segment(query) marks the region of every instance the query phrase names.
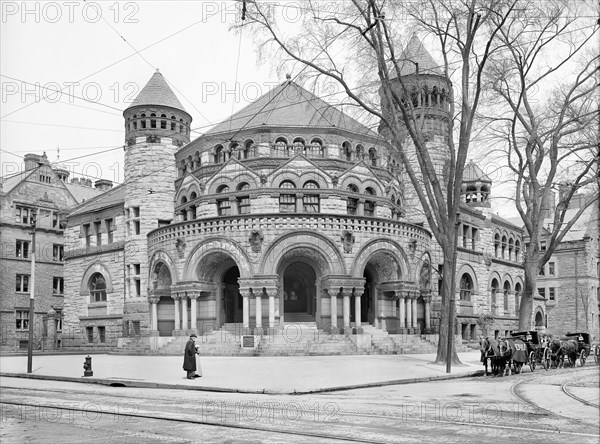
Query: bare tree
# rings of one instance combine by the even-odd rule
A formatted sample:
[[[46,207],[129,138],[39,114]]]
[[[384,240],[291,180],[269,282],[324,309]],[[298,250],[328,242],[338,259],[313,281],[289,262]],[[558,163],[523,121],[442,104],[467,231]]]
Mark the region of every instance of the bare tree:
[[[457,226],[461,196],[461,186],[468,150],[471,145],[474,119],[482,99],[483,73],[491,55],[499,50],[498,33],[512,15],[518,0],[424,0],[405,3],[376,0],[353,0],[349,2],[302,2],[298,10],[301,19],[292,25],[284,23],[267,3],[247,0],[248,24],[262,40],[261,50],[274,46],[279,51],[273,59],[292,61],[318,78],[332,79],[342,87],[350,103],[379,121],[392,145],[398,154],[423,211],[425,221],[440,246],[440,255],[444,265],[441,294],[442,298],[440,337],[436,362],[446,362],[451,300],[455,293]],[[405,33],[408,25],[435,41],[434,49],[442,60],[440,74],[453,89],[449,87],[447,131],[441,140],[433,141],[424,124],[426,114],[414,107],[409,86],[404,83],[402,75],[402,51],[410,36]],[[446,150],[447,160],[441,171],[435,157],[441,146]],[[456,351],[452,349],[452,362],[458,362]]]
[[[589,206],[598,202],[598,92],[598,26],[593,8],[583,2],[556,1],[527,2],[528,10],[515,15],[509,26],[500,27],[499,38],[505,48],[500,57],[492,57],[488,74],[490,85],[500,102],[494,108],[492,132],[504,149],[506,163],[515,179],[515,204],[525,228],[529,244],[524,254],[525,283],[519,311],[519,330],[528,330],[532,322],[533,296],[537,291],[536,281],[539,271],[550,258],[565,235]],[[572,196],[578,192],[584,192],[587,198],[577,211],[567,212]],[[554,197],[553,189],[558,189],[558,201],[553,215],[547,213],[549,199]],[[542,235],[545,242],[545,251],[540,251],[539,245]]]

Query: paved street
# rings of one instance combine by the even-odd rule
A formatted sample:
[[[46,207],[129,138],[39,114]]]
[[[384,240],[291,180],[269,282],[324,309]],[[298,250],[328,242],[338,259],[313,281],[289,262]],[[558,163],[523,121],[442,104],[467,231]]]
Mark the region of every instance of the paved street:
[[[163,389],[132,387],[115,387],[50,380],[36,380],[2,377],[0,381],[2,392],[2,443],[30,442],[53,443],[59,435],[62,442],[239,442],[314,443],[337,442],[495,442],[508,439],[513,442],[598,442],[598,367],[589,362],[584,368],[529,372],[509,377],[474,377],[445,381],[396,385],[302,395],[273,395],[206,392],[181,388]]]

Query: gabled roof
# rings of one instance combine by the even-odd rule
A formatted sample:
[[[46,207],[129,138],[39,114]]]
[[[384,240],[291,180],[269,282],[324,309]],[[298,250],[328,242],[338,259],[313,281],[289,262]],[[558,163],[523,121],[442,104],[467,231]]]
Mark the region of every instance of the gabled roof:
[[[486,182],[491,183],[492,181],[481,169],[480,167],[471,160],[465,167],[463,174],[463,182]]]
[[[257,127],[296,127],[321,129],[328,128],[335,128],[380,139],[378,134],[294,82],[287,80],[255,101],[211,129],[204,135],[213,135],[223,133],[229,133]]]
[[[157,68],[157,70],[137,96],[133,102],[128,108],[139,106],[146,106],[150,105],[161,106],[166,106],[185,111],[185,109],[162,75]]]
[[[400,75],[402,76],[411,75],[416,73],[416,67],[415,63],[417,63],[419,73],[432,74],[443,76],[443,73],[438,63],[436,63],[419,38],[414,34],[400,55],[397,60],[400,70]],[[397,77],[394,73],[393,78]]]
[[[20,183],[28,178],[32,174],[33,174],[36,169],[31,169],[33,170],[23,171],[15,174],[11,176],[5,177],[0,180],[0,193],[7,194],[20,184]]]
[[[92,212],[120,204],[124,204],[125,198],[125,188],[123,184],[121,184],[97,196],[83,202],[72,210],[68,217]]]

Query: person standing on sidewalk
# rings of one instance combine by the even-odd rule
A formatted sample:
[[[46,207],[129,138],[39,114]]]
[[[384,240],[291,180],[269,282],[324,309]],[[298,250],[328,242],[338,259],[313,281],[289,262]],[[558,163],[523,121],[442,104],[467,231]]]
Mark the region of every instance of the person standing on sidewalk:
[[[197,336],[193,333],[186,344],[184,355],[183,369],[187,372],[187,379],[193,379],[196,377],[202,376],[196,374],[197,367],[196,362],[196,355],[198,352],[195,343]]]

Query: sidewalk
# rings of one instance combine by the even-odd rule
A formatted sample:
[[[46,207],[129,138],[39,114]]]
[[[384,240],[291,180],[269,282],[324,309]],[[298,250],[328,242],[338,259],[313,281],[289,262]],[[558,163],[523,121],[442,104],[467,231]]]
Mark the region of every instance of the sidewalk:
[[[481,374],[483,367],[479,361],[480,351],[458,353],[463,365],[453,366],[451,374],[447,374],[445,365],[434,365],[435,354],[322,356],[267,357],[199,357],[203,377],[188,381],[182,368],[183,356],[162,356],[92,355],[94,377],[83,377],[84,354],[76,355],[42,355],[33,357],[33,371],[29,376],[26,372],[27,366],[27,356],[0,356],[0,376],[32,377],[32,378],[136,387],[172,388],[228,392],[282,394],[301,394],[456,378]]]

